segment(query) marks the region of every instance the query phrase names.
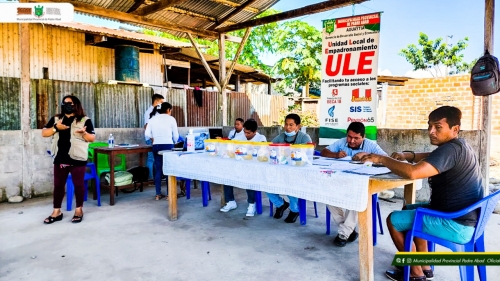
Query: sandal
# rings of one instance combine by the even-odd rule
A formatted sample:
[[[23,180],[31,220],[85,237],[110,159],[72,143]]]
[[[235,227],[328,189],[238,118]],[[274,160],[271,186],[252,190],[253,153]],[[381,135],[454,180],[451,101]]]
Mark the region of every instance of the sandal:
[[[156,195],[155,198],[156,201],[158,201],[166,197],[164,196],[166,195],[161,194],[160,195]]]
[[[44,220],[44,224],[51,224],[57,221],[61,221],[63,217],[63,213],[62,212],[59,216],[55,217],[50,216],[48,217]]]
[[[73,222],[71,223],[80,223],[83,219],[83,212],[81,216],[74,215],[71,221]]]

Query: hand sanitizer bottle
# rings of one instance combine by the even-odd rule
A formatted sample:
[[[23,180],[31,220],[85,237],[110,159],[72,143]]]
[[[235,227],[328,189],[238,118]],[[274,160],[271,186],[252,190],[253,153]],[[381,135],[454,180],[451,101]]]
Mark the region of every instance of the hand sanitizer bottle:
[[[187,136],[187,152],[194,152],[195,150],[195,137],[192,129],[189,129],[189,132]]]

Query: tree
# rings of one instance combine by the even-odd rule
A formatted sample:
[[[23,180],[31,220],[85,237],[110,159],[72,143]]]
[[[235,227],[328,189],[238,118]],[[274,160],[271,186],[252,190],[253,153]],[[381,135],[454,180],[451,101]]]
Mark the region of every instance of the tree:
[[[319,83],[321,76],[320,70],[321,66],[321,56],[322,40],[320,31],[305,22],[297,20],[298,21],[289,21],[282,24],[282,27],[277,29],[274,44],[276,49],[275,52],[281,57],[277,62],[273,68],[274,74],[285,77],[279,84],[278,87],[283,93],[285,88],[295,88],[300,85],[305,85],[305,92],[308,96],[310,85]]]
[[[470,70],[474,63],[475,62],[468,63],[464,62],[464,56],[461,52],[468,46],[467,42],[468,38],[466,37],[456,43],[456,45],[444,43],[442,38],[438,38],[434,40],[429,40],[428,36],[421,31],[419,35],[418,46],[411,44],[400,51],[399,55],[403,56],[409,63],[413,65],[413,70],[428,70],[434,77],[441,76],[456,74],[466,72]],[[448,73],[443,74],[441,70],[444,65]]]

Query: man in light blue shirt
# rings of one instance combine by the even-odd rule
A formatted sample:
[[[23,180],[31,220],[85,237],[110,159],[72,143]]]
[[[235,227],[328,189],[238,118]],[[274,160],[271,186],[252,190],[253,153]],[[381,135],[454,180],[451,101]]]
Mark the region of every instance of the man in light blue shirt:
[[[360,122],[352,122],[347,129],[347,136],[337,141],[325,148],[321,152],[321,156],[333,158],[342,158],[348,156],[352,157],[352,160],[360,160],[362,156],[373,153],[387,156],[387,155],[376,142],[365,138],[365,126]],[[338,224],[338,234],[334,240],[333,243],[338,246],[343,247],[349,242],[357,240],[358,234],[355,229],[358,222],[358,212],[328,205],[327,206],[332,215],[333,220]]]

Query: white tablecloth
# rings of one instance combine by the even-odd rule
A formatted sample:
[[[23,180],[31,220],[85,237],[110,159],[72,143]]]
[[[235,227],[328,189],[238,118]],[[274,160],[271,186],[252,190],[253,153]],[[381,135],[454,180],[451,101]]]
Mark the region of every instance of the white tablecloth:
[[[223,159],[219,157],[211,157],[206,154],[184,154],[177,152],[168,152],[163,154],[163,174],[233,186],[241,188],[293,196],[311,201],[319,202],[357,211],[364,211],[367,206],[369,176],[338,172],[327,171],[317,166],[296,167],[287,165],[276,165],[250,160]]]

